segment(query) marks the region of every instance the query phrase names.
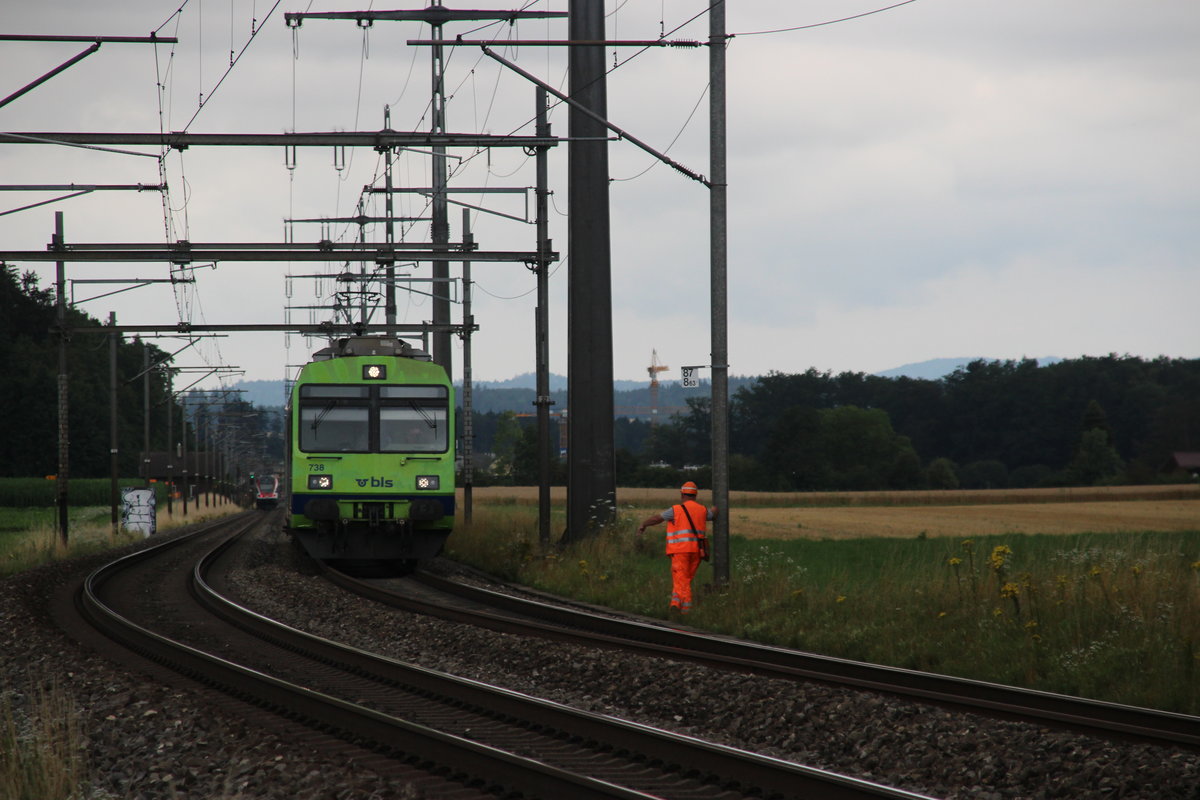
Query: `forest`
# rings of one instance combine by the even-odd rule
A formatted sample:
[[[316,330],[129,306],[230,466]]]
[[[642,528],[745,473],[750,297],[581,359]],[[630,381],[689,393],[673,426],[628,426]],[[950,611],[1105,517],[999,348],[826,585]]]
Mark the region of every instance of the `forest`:
[[[797,374],[773,373],[753,380],[734,391],[730,399],[730,485],[734,490],[813,491],[1047,487],[1153,483],[1191,479],[1167,468],[1173,453],[1200,451],[1200,360],[1109,355],[1038,365],[1036,361],[975,361],[938,380],[810,371]],[[615,420],[615,460],[619,486],[671,486],[688,476],[710,486],[710,400],[688,399],[688,411],[659,424],[624,418]],[[475,416],[477,450],[494,454],[497,465],[478,479],[525,485],[537,482],[536,422],[500,411]],[[555,422],[551,433],[556,450],[570,444]],[[564,465],[559,463],[555,482],[565,482]]]
[[[1173,452],[1200,452],[1200,360],[1108,354],[1038,365],[1036,361],[975,361],[938,380],[810,370],[796,374],[774,373],[737,382],[730,398],[730,486],[735,489],[771,491],[819,491],[936,488],[993,488],[1150,483],[1191,479],[1166,469]],[[53,290],[39,288],[36,277],[6,265],[0,272],[0,363],[9,413],[0,416],[0,476],[52,475],[56,470],[58,334]],[[685,411],[657,424],[622,416],[614,421],[614,455],[618,485],[672,487],[685,475],[710,486],[710,400],[690,397]],[[70,475],[102,478],[109,470],[109,364],[107,335],[75,335],[68,340]],[[507,411],[474,413],[475,483],[537,483],[536,420]],[[121,339],[118,346],[119,466],[123,476],[137,476],[144,434],[143,363],[160,364],[169,354],[153,343]],[[279,445],[279,410],[231,401],[198,412],[201,431],[222,430],[241,447]],[[167,409],[178,423],[182,415],[168,366],[149,370],[151,450],[165,450]],[[569,433],[552,422],[553,452],[569,447]],[[68,310],[67,326],[99,325],[79,310]],[[565,483],[565,459],[557,460],[555,483]],[[533,390],[527,390],[526,408],[532,408]]]
[[[40,288],[34,273],[18,274],[14,266],[4,265],[0,272],[0,370],[7,413],[0,415],[0,477],[43,477],[57,474],[59,330],[54,290]],[[146,390],[149,394],[150,452],[167,450],[169,417],[173,421],[171,441],[180,442],[184,408],[188,406],[188,448],[194,452],[199,431],[201,446],[244,451],[250,442],[259,456],[269,444],[279,450],[276,460],[281,460],[278,414],[257,410],[231,396],[218,402],[196,393],[181,393],[179,373],[171,369],[168,355],[186,342],[167,338],[167,351],[150,341],[117,337],[116,359],[118,468],[121,477],[141,477],[141,455],[145,446]],[[106,477],[110,473],[110,335],[77,333],[67,337],[68,477],[86,478]],[[66,309],[66,328],[95,327],[101,323],[78,309]]]

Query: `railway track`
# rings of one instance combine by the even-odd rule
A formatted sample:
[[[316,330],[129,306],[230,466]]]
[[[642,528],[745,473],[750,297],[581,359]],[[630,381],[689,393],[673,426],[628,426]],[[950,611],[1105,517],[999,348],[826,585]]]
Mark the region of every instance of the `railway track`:
[[[466,787],[490,794],[551,798],[739,798],[743,797],[918,798],[916,794],[611,718],[403,663],[297,631],[236,604],[219,590],[223,562],[243,534],[265,523],[263,515],[247,515],[228,526],[216,527],[119,559],[90,574],[76,599],[84,616],[107,635],[148,658],[263,709],[348,740],[380,760],[442,776],[454,786],[426,794],[450,796]]]
[[[468,582],[423,572],[397,583],[363,581],[331,570],[329,578],[350,590],[407,610],[512,633],[533,633],[557,640],[615,648],[767,676],[868,690],[958,709],[1128,741],[1200,750],[1200,718],[1192,716],[828,657],[696,632],[679,626],[609,614],[600,609],[511,586],[498,591]]]

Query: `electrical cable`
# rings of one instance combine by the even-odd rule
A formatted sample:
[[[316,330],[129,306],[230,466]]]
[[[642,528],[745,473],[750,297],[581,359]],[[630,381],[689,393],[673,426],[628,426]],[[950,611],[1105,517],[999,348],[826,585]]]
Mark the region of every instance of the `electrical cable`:
[[[529,290],[520,294],[513,296],[506,296],[498,295],[488,290],[477,280],[473,280],[472,285],[492,298],[504,301],[508,301],[520,299],[526,297],[537,289],[536,285]],[[565,257],[548,272],[547,278],[552,277],[556,274],[558,270],[567,264],[569,257]]]
[[[841,23],[888,11],[916,2],[918,0],[902,0],[902,1],[889,6],[842,18],[816,23],[791,27],[729,34],[729,39],[738,36],[746,36],[765,35],[804,30]]]
[[[706,84],[691,112],[675,136],[662,152],[668,154],[690,124],[711,88],[711,84]],[[651,158],[650,163],[645,169],[633,176],[627,178],[609,177],[612,182],[625,182],[635,180],[646,174],[651,170],[663,163],[660,159]]]
[[[266,21],[270,18],[282,0],[277,0],[265,16],[263,21],[264,25],[253,31],[233,61],[209,92],[207,99],[202,96],[196,111],[182,130],[186,132],[199,114],[216,93],[259,33],[265,26]]]

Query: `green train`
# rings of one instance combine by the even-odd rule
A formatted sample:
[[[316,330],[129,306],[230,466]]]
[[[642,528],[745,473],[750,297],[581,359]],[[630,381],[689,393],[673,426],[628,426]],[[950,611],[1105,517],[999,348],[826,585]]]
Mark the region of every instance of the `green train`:
[[[342,339],[314,354],[293,385],[287,410],[289,499],[287,528],[313,558],[325,561],[411,563],[438,556],[452,530],[455,511],[455,408],[453,387],[444,369],[405,342],[394,338],[361,336]]]

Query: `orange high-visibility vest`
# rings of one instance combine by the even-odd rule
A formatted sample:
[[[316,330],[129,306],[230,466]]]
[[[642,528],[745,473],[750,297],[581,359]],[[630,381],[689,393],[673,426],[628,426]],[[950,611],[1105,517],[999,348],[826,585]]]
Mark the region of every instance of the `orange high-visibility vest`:
[[[666,539],[666,554],[689,552],[699,552],[698,534],[704,534],[706,530],[707,508],[692,499],[683,504],[673,506],[673,519],[667,520]],[[695,525],[695,530],[689,522],[688,514]],[[682,510],[686,504],[688,515]]]

